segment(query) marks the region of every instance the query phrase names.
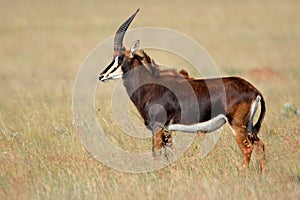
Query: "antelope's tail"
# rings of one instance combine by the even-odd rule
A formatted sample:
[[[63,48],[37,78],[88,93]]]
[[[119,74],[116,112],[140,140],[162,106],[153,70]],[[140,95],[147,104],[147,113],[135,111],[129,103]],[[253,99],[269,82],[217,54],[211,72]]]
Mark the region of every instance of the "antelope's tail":
[[[257,95],[256,99],[252,107],[251,113],[248,124],[247,129],[247,133],[250,135],[257,135],[261,127],[262,122],[264,118],[266,110],[265,103],[264,99],[263,99],[262,95]],[[255,114],[257,110],[258,105],[259,101],[261,103],[261,107],[260,114],[258,120],[254,126],[253,127],[253,122]]]

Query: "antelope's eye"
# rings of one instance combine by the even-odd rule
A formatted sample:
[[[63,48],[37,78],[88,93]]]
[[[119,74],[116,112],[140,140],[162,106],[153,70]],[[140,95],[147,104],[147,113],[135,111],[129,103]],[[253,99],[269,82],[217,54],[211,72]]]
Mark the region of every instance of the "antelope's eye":
[[[119,56],[118,59],[118,65],[119,65],[123,62],[124,56],[123,54]]]

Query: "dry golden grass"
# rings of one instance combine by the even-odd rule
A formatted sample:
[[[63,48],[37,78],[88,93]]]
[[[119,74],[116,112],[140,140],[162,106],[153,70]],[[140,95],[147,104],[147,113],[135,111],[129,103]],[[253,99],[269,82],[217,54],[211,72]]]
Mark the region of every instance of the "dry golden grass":
[[[300,45],[300,2],[296,1],[195,1],[175,1],[171,3],[162,1],[76,1],[10,1],[0,0],[0,170],[0,199],[163,199],[297,199],[300,195],[300,116],[290,115],[282,115],[280,112],[285,102],[292,102],[300,108],[299,84],[300,74],[300,61],[299,57]],[[117,26],[139,6],[142,10],[131,27],[154,26],[171,28],[189,35],[203,45],[216,62],[222,75],[237,75],[246,77],[262,91],[267,100],[267,114],[260,135],[266,146],[267,161],[269,172],[265,175],[260,174],[254,157],[247,175],[240,172],[237,166],[240,162],[240,152],[228,128],[224,128],[220,139],[211,153],[203,159],[199,159],[198,154],[203,136],[198,136],[189,150],[177,161],[165,168],[151,173],[139,174],[123,173],[107,167],[96,160],[82,147],[78,134],[72,124],[72,90],[77,70],[90,50],[97,44],[113,34]],[[111,129],[121,146],[126,142],[132,143],[129,149],[133,149],[142,144],[146,146],[137,148],[144,150],[151,147],[148,141],[138,142],[124,135],[114,125]],[[267,77],[253,75],[254,69],[267,69],[272,71]],[[114,86],[112,82],[104,91],[97,91],[97,94],[106,93]],[[102,105],[110,103],[108,98],[106,102],[97,102],[96,106],[102,109]],[[104,114],[105,119],[109,120],[109,114]],[[162,58],[154,57],[157,62]]]

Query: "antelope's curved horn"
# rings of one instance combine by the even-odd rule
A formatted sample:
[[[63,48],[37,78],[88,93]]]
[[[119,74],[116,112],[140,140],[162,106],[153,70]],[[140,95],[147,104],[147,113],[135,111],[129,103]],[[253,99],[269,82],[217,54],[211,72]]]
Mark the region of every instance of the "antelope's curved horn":
[[[114,40],[114,48],[115,54],[119,55],[122,51],[123,39],[126,31],[136,15],[139,11],[139,9],[137,9],[137,11],[128,18],[118,29],[115,35]]]

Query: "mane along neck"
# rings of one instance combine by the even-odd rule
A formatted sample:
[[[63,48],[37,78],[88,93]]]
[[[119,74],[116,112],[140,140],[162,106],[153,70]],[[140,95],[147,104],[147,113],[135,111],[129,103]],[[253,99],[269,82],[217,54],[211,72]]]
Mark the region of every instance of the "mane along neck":
[[[135,50],[133,57],[126,65],[128,65],[128,71],[123,77],[123,83],[130,97],[133,93],[133,92],[137,93],[141,93],[142,96],[149,92],[149,87],[153,88],[154,87],[159,89],[163,88],[163,82],[171,79],[178,81],[182,81],[185,79],[191,79],[186,71],[182,69],[179,73],[174,69],[166,69],[162,70],[160,66],[155,63],[155,61],[142,50]]]

